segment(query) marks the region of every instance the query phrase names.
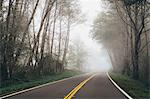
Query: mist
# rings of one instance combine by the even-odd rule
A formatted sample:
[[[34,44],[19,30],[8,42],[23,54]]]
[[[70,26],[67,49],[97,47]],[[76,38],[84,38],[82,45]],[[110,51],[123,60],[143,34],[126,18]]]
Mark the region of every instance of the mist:
[[[102,8],[103,5],[101,1],[102,0],[79,0],[79,3],[81,7],[81,13],[84,17],[85,22],[81,24],[79,24],[75,26],[71,29],[71,40],[73,40],[80,39],[84,44],[86,48],[85,48],[88,54],[87,53],[86,60],[85,59],[83,69],[84,71],[93,72],[105,72],[110,70],[112,66],[111,65],[109,58],[109,57],[106,50],[105,49],[102,44],[101,44],[97,41],[93,39],[92,40],[92,35],[91,31],[94,19],[96,18],[97,14],[101,12],[102,11],[107,10]]]

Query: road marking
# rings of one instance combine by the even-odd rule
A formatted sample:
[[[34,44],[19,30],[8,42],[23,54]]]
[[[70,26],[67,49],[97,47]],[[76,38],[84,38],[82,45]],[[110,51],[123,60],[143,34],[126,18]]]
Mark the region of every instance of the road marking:
[[[91,79],[96,75],[93,75],[91,76],[85,80],[83,81],[76,87],[68,94],[66,94],[68,95],[63,98],[65,99],[72,99],[72,98],[84,85]]]
[[[54,81],[49,83],[43,84],[38,86],[32,87],[31,88],[20,91],[10,94],[0,97],[0,99],[3,99],[14,96],[15,95],[16,95],[30,91],[36,89],[47,86],[53,84],[61,82],[67,80],[71,79],[82,76],[87,75],[89,75],[89,73],[85,74],[83,74],[71,77],[62,79],[60,80]]]
[[[110,76],[108,72],[107,75],[110,81],[114,84],[117,89],[119,89],[119,91],[120,91],[129,99],[134,99],[126,93],[121,87],[118,86],[120,85],[116,85],[118,84],[114,81],[113,80]]]

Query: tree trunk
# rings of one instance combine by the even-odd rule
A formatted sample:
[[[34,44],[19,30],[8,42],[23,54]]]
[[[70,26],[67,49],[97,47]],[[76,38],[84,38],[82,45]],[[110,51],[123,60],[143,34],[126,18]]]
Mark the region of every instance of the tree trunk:
[[[55,8],[54,17],[53,30],[52,36],[51,47],[51,55],[53,52],[53,47],[54,43],[55,31],[56,22],[56,18],[57,12],[56,14],[57,10],[57,0],[56,0],[56,4]]]

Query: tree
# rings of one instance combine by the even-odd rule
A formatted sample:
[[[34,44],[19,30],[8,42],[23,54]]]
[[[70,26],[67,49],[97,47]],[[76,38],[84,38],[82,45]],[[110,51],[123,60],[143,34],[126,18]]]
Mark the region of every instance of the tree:
[[[77,39],[79,40],[74,40],[70,46],[69,47],[69,53],[67,55],[68,64],[66,65],[70,68],[73,68],[79,70],[79,71],[83,71],[84,67],[84,64],[86,60],[87,55],[88,55],[85,48],[84,44],[81,40]]]
[[[1,80],[5,82],[7,80],[16,80],[16,77],[19,77],[20,72],[21,73],[26,77],[30,76],[30,74],[32,75],[36,75],[40,76],[46,74],[56,73],[63,72],[64,68],[63,62],[66,61],[66,55],[68,52],[70,29],[72,24],[75,23],[75,19],[77,19],[78,9],[76,5],[77,4],[75,0],[32,0],[34,1],[26,0],[1,0],[0,3],[0,60],[1,76]],[[39,22],[40,18],[42,20]],[[24,78],[20,78],[18,79],[22,79]],[[38,5],[41,4],[41,6]],[[45,2],[43,3],[40,2]]]
[[[107,2],[107,4],[111,4],[111,5],[108,11],[105,11],[105,12],[98,15],[97,18],[94,23],[92,33],[93,31],[93,37],[101,42],[107,50],[111,60],[115,72],[119,72],[133,77],[135,79],[140,80],[147,84],[150,82],[148,82],[148,78],[149,72],[148,74],[149,62],[149,50],[148,52],[149,46],[149,36],[148,38],[149,32],[149,11],[150,9],[148,0],[121,0],[117,1],[107,0],[112,2]],[[142,68],[144,67],[145,69]]]

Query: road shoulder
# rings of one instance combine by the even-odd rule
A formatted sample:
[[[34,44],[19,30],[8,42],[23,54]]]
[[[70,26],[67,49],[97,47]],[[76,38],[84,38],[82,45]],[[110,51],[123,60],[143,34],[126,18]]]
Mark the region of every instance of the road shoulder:
[[[108,72],[107,75],[109,79],[116,88],[129,99],[134,99],[124,91],[111,77],[110,76]]]

